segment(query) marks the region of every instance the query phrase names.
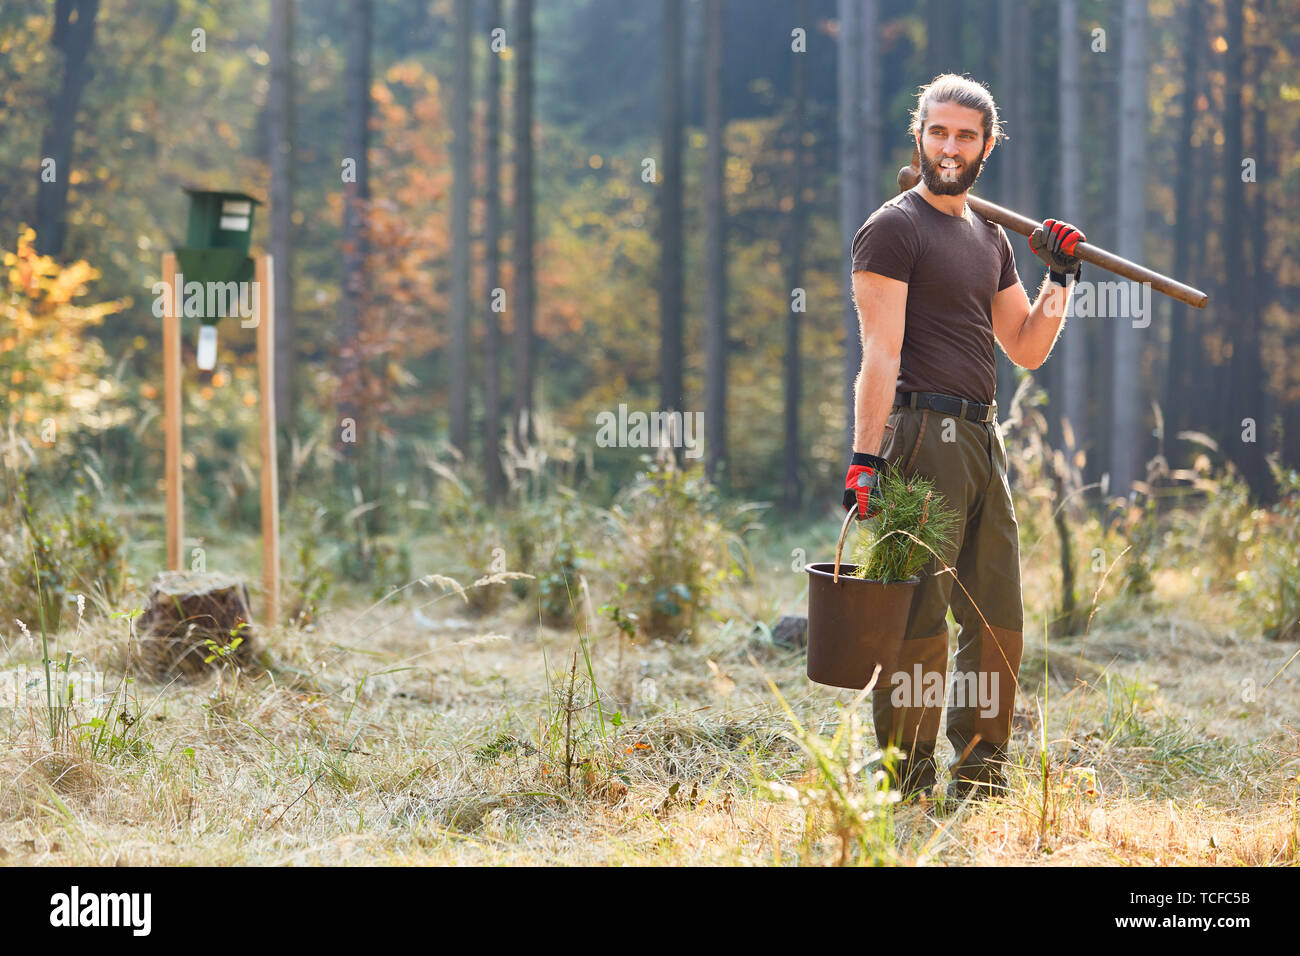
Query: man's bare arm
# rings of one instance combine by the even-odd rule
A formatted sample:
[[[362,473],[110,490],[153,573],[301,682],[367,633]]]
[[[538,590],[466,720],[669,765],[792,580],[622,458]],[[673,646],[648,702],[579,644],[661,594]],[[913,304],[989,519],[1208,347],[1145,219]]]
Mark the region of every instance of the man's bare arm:
[[[1046,278],[1032,307],[1022,286],[1017,282],[998,293],[993,299],[992,316],[995,336],[1010,359],[1017,365],[1030,370],[1038,369],[1050,353],[1063,326],[1066,306],[1070,292]]]
[[[855,271],[852,275],[854,301],[858,312],[862,345],[862,364],[855,385],[854,451],[877,455],[882,448],[884,426],[892,407],[896,388],[905,323],[905,311],[908,289],[907,283],[867,271]]]

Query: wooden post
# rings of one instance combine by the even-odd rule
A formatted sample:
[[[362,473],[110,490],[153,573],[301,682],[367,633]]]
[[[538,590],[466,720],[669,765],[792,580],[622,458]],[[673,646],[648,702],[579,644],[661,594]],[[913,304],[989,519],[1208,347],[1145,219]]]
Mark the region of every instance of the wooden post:
[[[273,627],[278,622],[279,604],[278,472],[275,394],[275,369],[274,300],[272,258],[269,254],[263,253],[256,257],[256,278],[258,285],[258,308],[257,347],[260,401],[261,489],[264,607],[265,624]]]
[[[184,290],[176,288],[176,256],[168,251],[162,259],[162,280],[170,289],[170,295],[165,295],[163,322],[164,399],[166,518],[166,561],[168,570],[180,570],[183,539],[183,516],[181,442],[181,392],[182,378],[181,355],[181,303]]]

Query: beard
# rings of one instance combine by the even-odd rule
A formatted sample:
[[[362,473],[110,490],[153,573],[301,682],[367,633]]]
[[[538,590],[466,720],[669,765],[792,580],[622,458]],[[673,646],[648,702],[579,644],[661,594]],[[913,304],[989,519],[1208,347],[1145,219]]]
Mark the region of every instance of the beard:
[[[926,186],[934,195],[959,195],[970,189],[978,178],[982,167],[983,158],[982,152],[972,164],[963,166],[956,179],[949,181],[944,178],[943,173],[936,164],[931,162],[924,152],[920,151],[921,176]]]

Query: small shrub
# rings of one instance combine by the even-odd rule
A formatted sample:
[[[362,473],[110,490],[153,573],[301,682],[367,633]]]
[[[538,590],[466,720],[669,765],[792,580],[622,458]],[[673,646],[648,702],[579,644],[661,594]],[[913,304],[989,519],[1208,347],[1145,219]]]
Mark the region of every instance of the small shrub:
[[[743,549],[743,528],[737,527],[748,506],[724,507],[700,468],[690,473],[678,468],[671,454],[660,456],[631,488],[622,493],[607,514],[614,544],[609,567],[628,586],[620,601],[625,614],[634,615],[648,636],[689,640],[724,582],[743,573],[732,548]]]
[[[1300,472],[1282,466],[1276,455],[1271,455],[1268,463],[1279,492],[1279,500],[1267,511],[1256,512],[1261,520],[1256,526],[1256,545],[1247,569],[1243,571],[1242,608],[1257,619],[1262,632],[1271,639],[1300,639],[1300,547]]]
[[[8,528],[0,536],[0,587],[5,593],[1,595],[16,617],[43,623],[53,633],[60,625],[63,607],[73,593],[102,596],[105,606],[119,600],[126,580],[125,537],[118,527],[97,512],[93,499],[83,492],[78,492],[72,512],[56,517],[57,503],[47,500],[38,507],[29,499],[24,476],[13,475],[8,505],[0,513]]]
[[[557,544],[549,571],[538,579],[538,589],[541,618],[548,625],[557,626],[567,623],[572,617],[571,595],[576,595],[578,584],[577,577],[579,558],[572,542],[565,538]]]
[[[325,512],[325,508],[317,508],[311,516],[294,522],[301,530],[293,552],[294,562],[287,577],[289,597],[289,620],[295,627],[313,624],[319,616],[321,606],[333,587],[334,576],[328,565],[328,559],[321,554],[322,545],[321,534]]]

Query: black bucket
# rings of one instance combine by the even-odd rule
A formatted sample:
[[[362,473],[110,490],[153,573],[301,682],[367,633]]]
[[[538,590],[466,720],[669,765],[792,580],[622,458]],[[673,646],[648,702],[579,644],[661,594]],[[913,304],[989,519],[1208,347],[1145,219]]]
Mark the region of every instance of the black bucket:
[[[886,675],[894,670],[901,647],[915,590],[920,581],[919,576],[888,584],[854,577],[857,565],[840,563],[845,536],[856,509],[850,509],[841,531],[834,562],[808,564],[809,584],[807,675],[814,682],[836,687],[864,689],[871,680],[878,665],[881,671],[876,686],[887,686]]]

